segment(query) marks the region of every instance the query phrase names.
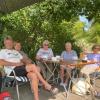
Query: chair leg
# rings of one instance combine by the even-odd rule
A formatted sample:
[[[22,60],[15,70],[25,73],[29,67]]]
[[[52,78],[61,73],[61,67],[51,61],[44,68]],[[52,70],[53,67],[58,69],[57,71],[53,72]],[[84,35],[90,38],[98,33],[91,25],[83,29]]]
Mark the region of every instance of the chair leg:
[[[0,93],[2,89],[2,77],[0,75]]]
[[[16,81],[16,89],[17,95],[17,99],[20,100],[19,92],[19,88],[17,80]]]

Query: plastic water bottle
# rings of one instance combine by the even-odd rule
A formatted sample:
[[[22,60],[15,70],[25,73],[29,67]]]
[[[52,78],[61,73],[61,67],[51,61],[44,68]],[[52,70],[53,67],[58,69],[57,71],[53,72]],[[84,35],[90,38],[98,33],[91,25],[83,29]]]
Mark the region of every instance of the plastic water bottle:
[[[84,60],[87,61],[88,60],[87,55],[85,55]]]
[[[4,100],[14,100],[10,97],[5,97]]]
[[[84,55],[84,58],[82,60],[83,62],[87,62],[88,60],[87,55]]]

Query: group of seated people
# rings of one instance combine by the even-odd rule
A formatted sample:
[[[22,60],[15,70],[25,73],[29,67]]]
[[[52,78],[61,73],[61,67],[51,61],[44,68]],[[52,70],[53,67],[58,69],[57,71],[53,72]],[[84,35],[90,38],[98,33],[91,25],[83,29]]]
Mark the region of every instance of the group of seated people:
[[[83,48],[83,52],[81,52],[79,58],[76,51],[72,49],[72,44],[70,42],[66,42],[68,43],[65,43],[65,50],[62,52],[60,58],[61,56],[61,60],[66,61],[68,65],[64,64],[61,63],[60,66],[60,79],[61,81],[60,86],[65,86],[67,87],[69,83],[69,80],[71,76],[73,71],[75,68],[74,64],[78,62],[77,61],[80,59],[81,61],[86,63],[87,61],[87,65],[83,63],[82,67],[80,71],[80,75],[85,75],[86,77],[86,82],[90,83],[90,74],[91,74],[97,70],[100,66],[100,45],[98,44],[92,46],[92,49],[90,53],[87,49],[88,48]],[[49,41],[47,40],[46,39],[43,43],[43,44],[42,48],[40,48],[36,55],[36,59],[40,60],[41,59],[46,58],[50,59],[54,56],[53,52],[51,48],[49,48]],[[39,65],[37,66],[40,66],[43,72],[43,74],[47,73],[45,71],[45,65],[41,62],[36,63]],[[53,67],[51,63],[48,63],[49,66],[52,71]],[[70,65],[71,63],[71,67]],[[73,63],[73,67],[72,65]],[[66,74],[65,72],[66,70]],[[43,76],[45,76],[44,74]]]
[[[69,63],[76,63],[75,60],[77,61],[79,59],[82,61],[80,62],[85,62],[86,63],[87,61],[87,65],[83,65],[85,64],[83,63],[82,67],[80,71],[80,75],[84,75],[86,76],[86,80],[90,83],[90,77],[89,75],[94,72],[100,67],[100,45],[96,44],[97,45],[93,45],[92,50],[92,52],[90,52],[86,49],[88,48],[83,48],[83,51],[81,52],[79,57],[78,57],[76,52],[73,50],[72,51],[72,47],[71,42],[70,44],[69,42],[65,44],[65,48],[66,50],[62,52],[61,56],[64,60],[69,62]],[[68,72],[66,80],[64,82],[64,71],[66,68],[66,66],[65,65],[61,65],[61,81],[60,85],[64,85],[66,86],[68,82],[69,76],[71,76],[72,70],[76,67],[73,65],[74,66],[70,66],[70,64],[67,66],[67,70]],[[74,62],[70,62],[72,60]],[[69,74],[71,75],[68,75]]]
[[[54,87],[52,87],[46,80],[45,82],[46,77],[45,75],[47,72],[46,72],[44,64],[41,62],[37,62],[37,65],[34,64],[32,60],[28,57],[28,55],[24,53],[21,49],[21,43],[19,42],[14,42],[12,38],[10,36],[6,36],[8,37],[4,38],[4,49],[0,50],[0,65],[4,66],[4,67],[6,74],[10,75],[14,75],[13,74],[12,70],[14,70],[17,76],[26,76],[30,79],[31,83],[31,87],[33,92],[34,92],[34,98],[35,100],[39,100],[38,89],[38,85],[40,80],[44,87],[44,88],[50,91],[55,94],[56,93],[58,92],[58,89]],[[97,62],[94,64],[86,65],[82,68],[80,72],[83,74],[87,75],[87,80],[90,80],[89,75],[90,74],[94,72],[100,65],[100,45],[94,45],[92,48],[92,53],[84,52],[82,53],[85,55],[84,58],[86,60],[89,62]],[[45,58],[51,59],[54,55],[52,50],[53,49],[49,48],[49,42],[50,41],[46,40],[44,41],[43,42],[42,47],[39,49],[36,55],[36,58],[38,61]],[[69,42],[68,41],[65,45],[65,51],[62,52],[60,57],[63,58],[60,60],[64,60],[70,62],[68,63],[73,63],[69,61],[78,60],[78,56],[75,50],[72,49],[72,44]],[[60,66],[60,77],[61,81],[60,85],[63,86],[67,86],[69,78],[69,75],[70,77],[72,70],[76,67],[74,66],[70,66],[70,64],[66,65],[62,64]],[[49,66],[52,71],[53,69],[53,65],[50,63],[48,63]],[[66,73],[65,75],[65,71],[66,69],[69,73],[70,74]],[[50,73],[48,71],[48,75],[48,77]],[[40,74],[41,71],[43,75]],[[66,74],[66,78],[65,80],[65,76]]]
[[[72,44],[70,42],[66,42],[68,43],[65,43],[65,49],[61,54],[61,56],[60,56],[62,60],[67,61],[67,63],[71,64],[76,62],[73,61],[75,60],[79,60],[77,59],[85,60],[89,62],[93,62],[97,64],[92,64],[86,65],[81,69],[81,73],[86,75],[89,76],[89,74],[95,71],[100,65],[100,45],[96,44],[97,45],[93,45],[91,54],[88,50],[85,49],[87,48],[83,48],[83,52],[79,55],[81,56],[79,58],[76,51],[72,49]],[[42,48],[39,49],[36,55],[36,59],[40,60],[41,59],[46,58],[50,59],[54,56],[53,52],[51,48],[49,48],[49,41],[47,40],[46,39],[43,43],[43,44]],[[66,86],[68,82],[69,77],[68,73],[66,73],[66,79],[64,79],[64,75],[65,77],[64,73],[66,69],[66,65],[61,64],[60,67],[60,75],[61,81],[60,85],[62,86],[64,85]],[[45,71],[45,67],[42,62],[38,62],[38,66],[40,66],[43,72],[43,74],[47,73]],[[75,67],[76,66],[69,66],[68,64],[67,69],[67,71],[68,71],[70,75],[72,71]],[[52,71],[53,67],[50,62],[49,66]],[[44,74],[43,76],[45,76]]]
[[[54,94],[58,92],[58,89],[54,87],[53,87],[46,81],[45,81],[40,73],[40,68],[36,66],[36,65],[32,63],[31,59],[27,59],[29,58],[25,56],[28,56],[26,55],[22,52],[20,51],[22,50],[18,50],[19,44],[21,47],[20,43],[15,43],[15,45],[13,39],[9,36],[8,36],[4,38],[4,49],[0,50],[0,65],[3,66],[4,66],[5,72],[7,75],[11,75],[12,77],[13,73],[13,69],[15,72],[17,77],[18,76],[27,76],[29,78],[31,85],[32,90],[34,94],[34,100],[39,100],[38,88],[38,84],[40,80],[42,84],[45,89],[53,93]],[[15,46],[15,50],[14,48]]]

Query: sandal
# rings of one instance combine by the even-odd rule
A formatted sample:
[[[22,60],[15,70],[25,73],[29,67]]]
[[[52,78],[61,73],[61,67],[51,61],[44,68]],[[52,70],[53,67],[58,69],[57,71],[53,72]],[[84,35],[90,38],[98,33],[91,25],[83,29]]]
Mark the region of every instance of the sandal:
[[[96,91],[95,92],[94,96],[99,99],[100,99],[100,92]]]
[[[51,87],[51,89],[49,91],[54,94],[54,95],[58,93],[58,88],[54,87]]]
[[[50,92],[55,95],[56,94],[58,93],[58,88],[57,88],[53,86],[51,86],[50,90],[49,88],[44,86],[44,89]]]

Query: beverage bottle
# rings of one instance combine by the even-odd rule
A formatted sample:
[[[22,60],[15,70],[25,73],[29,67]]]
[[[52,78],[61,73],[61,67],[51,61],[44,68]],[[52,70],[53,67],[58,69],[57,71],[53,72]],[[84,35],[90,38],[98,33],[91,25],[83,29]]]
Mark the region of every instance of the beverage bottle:
[[[5,97],[4,100],[14,100],[10,97]]]

